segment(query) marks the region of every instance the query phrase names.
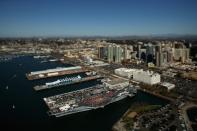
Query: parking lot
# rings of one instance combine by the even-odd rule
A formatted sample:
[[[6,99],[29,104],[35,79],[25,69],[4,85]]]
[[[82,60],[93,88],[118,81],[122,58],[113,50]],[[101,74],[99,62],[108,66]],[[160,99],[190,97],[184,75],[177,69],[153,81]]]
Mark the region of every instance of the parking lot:
[[[179,119],[179,115],[176,109],[173,105],[169,104],[167,104],[167,105],[161,108],[156,110],[150,111],[142,115],[138,118],[138,122],[142,130],[152,130],[150,131],[158,130],[156,131],[161,130],[161,131],[165,130],[171,130],[171,128],[176,128],[174,129],[182,131],[185,130],[185,125],[183,121],[184,120]],[[177,126],[177,125],[181,125],[182,126]]]
[[[197,81],[193,81],[191,80],[185,79],[178,77],[170,78],[172,77],[166,77],[162,76],[162,81],[170,82],[171,83],[175,84],[176,87],[175,88],[176,92],[182,95],[191,97],[196,98],[197,98],[197,87],[196,89],[197,85]]]

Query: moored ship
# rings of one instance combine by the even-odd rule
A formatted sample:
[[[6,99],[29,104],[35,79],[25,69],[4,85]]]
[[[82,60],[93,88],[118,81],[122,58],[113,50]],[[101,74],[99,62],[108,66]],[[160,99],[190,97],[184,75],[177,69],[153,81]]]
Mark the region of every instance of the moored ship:
[[[105,106],[110,104],[121,100],[127,97],[131,97],[135,96],[136,90],[135,91],[134,87],[128,86],[120,90],[113,89],[109,89],[109,88],[103,85],[96,85],[96,86],[71,92],[58,95],[46,98],[44,98],[45,103],[46,103],[49,108],[49,112],[48,113],[49,115],[53,115],[57,117],[61,117],[62,116],[80,112],[86,111],[99,108],[104,108]]]
[[[33,87],[36,91],[38,91],[52,88],[57,87],[64,86],[72,84],[76,84],[77,83],[89,81],[94,80],[99,80],[103,78],[104,77],[102,77],[98,75],[94,76],[90,76],[82,78],[79,74],[78,76],[74,77],[67,77],[63,79],[59,79],[53,82],[44,83],[46,84],[44,85],[40,85]]]

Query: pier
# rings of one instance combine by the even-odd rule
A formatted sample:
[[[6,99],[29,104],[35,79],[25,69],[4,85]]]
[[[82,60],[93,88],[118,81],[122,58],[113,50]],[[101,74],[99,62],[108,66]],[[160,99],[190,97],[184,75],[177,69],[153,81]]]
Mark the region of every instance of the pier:
[[[94,80],[102,79],[103,77],[96,75],[97,76],[92,76],[86,77],[79,79],[69,82],[60,84],[58,84],[51,86],[43,85],[32,87],[35,89],[33,90],[39,91],[52,88],[63,86],[74,84],[81,83],[81,82],[85,82],[89,81]]]
[[[46,70],[33,72],[26,74],[27,79],[30,80],[44,79],[45,78],[54,77],[66,75],[70,74],[74,74],[81,73],[89,71],[85,69],[80,67],[81,66],[77,66],[75,67],[71,67],[61,68],[63,67],[52,69],[48,69]]]

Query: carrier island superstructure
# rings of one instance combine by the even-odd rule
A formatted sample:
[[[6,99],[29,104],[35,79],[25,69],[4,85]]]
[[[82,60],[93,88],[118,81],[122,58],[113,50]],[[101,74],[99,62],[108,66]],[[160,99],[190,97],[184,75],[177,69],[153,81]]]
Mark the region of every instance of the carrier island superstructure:
[[[43,98],[45,102],[49,109],[48,114],[54,116],[59,117],[80,112],[86,111],[99,108],[103,108],[107,105],[114,102],[121,100],[127,97],[131,97],[135,96],[136,90],[134,86],[129,84],[128,85],[123,83],[112,87],[113,88],[109,87],[105,82],[101,84],[100,84],[87,88],[75,91],[49,97],[45,98]]]

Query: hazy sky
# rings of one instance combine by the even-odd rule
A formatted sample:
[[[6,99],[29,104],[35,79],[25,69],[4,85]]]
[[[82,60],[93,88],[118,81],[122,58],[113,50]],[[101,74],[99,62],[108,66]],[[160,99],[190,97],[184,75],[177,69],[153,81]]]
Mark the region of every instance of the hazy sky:
[[[116,36],[119,35],[140,35],[163,34],[197,34],[197,0],[0,0],[0,37],[13,37],[20,36],[24,37],[33,36],[75,36],[98,35]]]

